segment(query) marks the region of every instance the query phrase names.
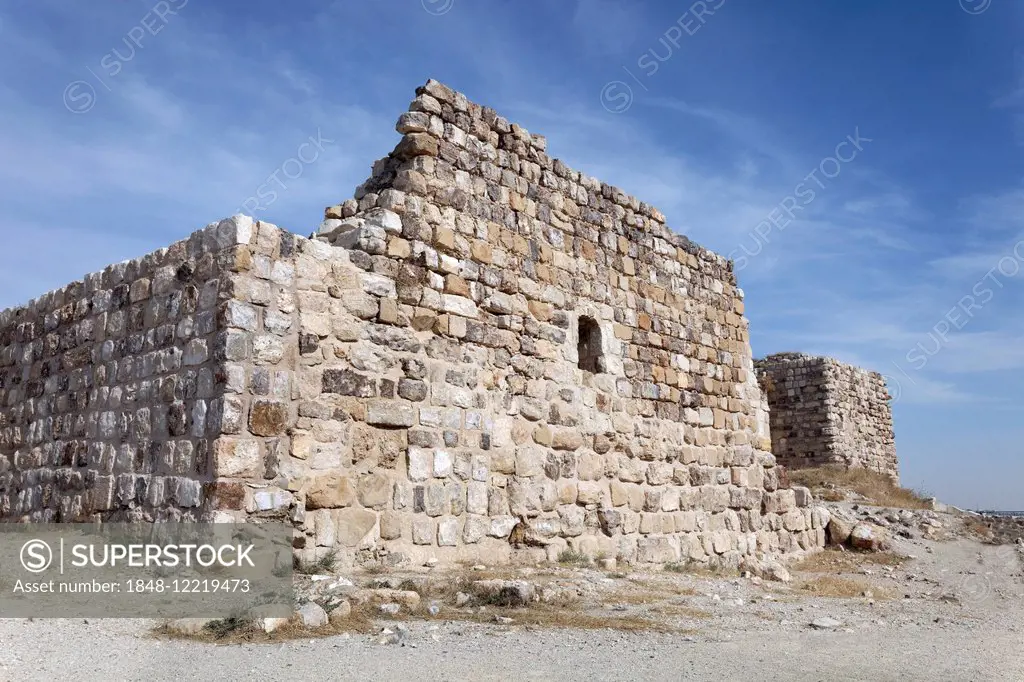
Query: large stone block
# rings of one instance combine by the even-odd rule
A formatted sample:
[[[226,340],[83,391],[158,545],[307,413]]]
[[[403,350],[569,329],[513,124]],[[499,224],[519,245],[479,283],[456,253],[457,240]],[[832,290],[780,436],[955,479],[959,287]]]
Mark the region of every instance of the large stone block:
[[[376,385],[373,378],[348,369],[335,370],[329,369],[324,371],[322,381],[322,389],[324,393],[335,393],[341,395],[363,397],[377,396]]]
[[[413,520],[412,525],[412,536],[414,544],[421,545],[434,545],[436,532],[435,530],[436,526],[434,519],[417,515]]]
[[[380,534],[382,540],[392,540],[401,538],[403,534],[403,530],[402,515],[393,511],[385,511],[380,516],[379,522]]]
[[[433,460],[434,454],[431,449],[412,446],[408,447],[408,475],[411,480],[416,481],[423,481],[431,477],[434,469]]]
[[[231,478],[255,478],[262,477],[263,469],[263,459],[260,449],[260,443],[255,440],[248,440],[230,437],[220,437],[214,445],[214,472],[216,476]]]
[[[456,546],[458,543],[460,527],[458,519],[450,517],[441,519],[438,523],[438,529],[437,542],[438,546]]]
[[[544,471],[544,465],[546,458],[544,452],[538,448],[524,447],[516,450],[516,457],[515,472],[517,476],[528,477],[534,477],[542,475]]]
[[[254,435],[263,436],[274,436],[283,434],[290,423],[290,411],[288,405],[282,402],[265,400],[254,400],[250,409],[249,428]]]
[[[647,537],[639,539],[637,547],[637,561],[641,563],[657,563],[661,564],[678,561],[679,557],[679,549],[670,538],[664,537]]]
[[[376,525],[378,514],[369,510],[352,507],[348,507],[331,513],[335,524],[337,543],[347,547],[356,547],[372,532]]]
[[[350,506],[356,499],[356,491],[351,481],[347,476],[332,473],[319,476],[311,481],[306,492],[306,509],[333,508]]]
[[[368,508],[381,507],[391,503],[392,484],[391,479],[386,473],[377,471],[369,473],[360,477],[358,485],[358,497],[361,505]]]
[[[487,484],[479,481],[473,481],[468,484],[468,488],[467,511],[471,514],[487,515],[488,511],[488,497]]]
[[[416,424],[417,411],[413,404],[390,400],[374,400],[367,403],[366,414],[366,422],[372,425],[384,427],[410,427]]]

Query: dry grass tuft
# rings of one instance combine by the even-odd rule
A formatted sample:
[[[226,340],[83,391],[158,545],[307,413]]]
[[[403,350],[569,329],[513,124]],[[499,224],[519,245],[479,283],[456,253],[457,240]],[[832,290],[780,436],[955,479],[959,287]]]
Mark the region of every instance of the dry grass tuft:
[[[332,550],[314,561],[305,562],[297,561],[294,568],[297,573],[309,575],[326,574],[333,574],[338,562],[337,554],[337,550]]]
[[[476,607],[456,608],[443,603],[438,614],[429,614],[424,604],[413,612],[403,611],[385,619],[392,621],[468,622],[491,625],[499,625],[498,618],[510,618],[514,626],[572,628],[588,630],[609,629],[625,631],[672,632],[682,632],[669,624],[634,614],[611,615],[603,610],[595,612],[572,602],[562,603],[534,603],[520,607],[510,607],[497,604],[488,604],[481,607],[475,600]],[[358,616],[370,621],[382,618],[370,604],[353,608],[353,617]]]
[[[863,497],[873,505],[907,509],[921,509],[928,508],[929,504],[925,496],[915,491],[900,487],[885,475],[865,469],[832,467],[815,467],[802,469],[792,469],[788,471],[789,482],[793,485],[809,487],[815,495],[825,500],[827,496],[835,497],[842,490],[849,490]]]
[[[995,541],[995,535],[990,527],[978,519],[972,518],[967,518],[963,524],[964,532],[975,537],[982,542],[991,543]]]
[[[223,645],[240,644],[244,643],[269,644],[296,639],[309,639],[327,637],[348,633],[368,634],[376,631],[377,627],[364,611],[355,609],[347,619],[338,619],[324,627],[312,629],[304,627],[296,621],[292,621],[280,627],[272,633],[267,633],[253,621],[230,618],[213,621],[196,634],[187,634],[171,630],[165,625],[160,625],[151,632],[154,636]]]
[[[824,550],[807,556],[790,566],[792,570],[817,573],[833,573],[856,572],[865,564],[871,564],[883,566],[900,566],[910,558],[890,552],[864,552],[829,550]]]
[[[604,603],[627,604],[644,604],[657,603],[686,596],[693,596],[698,593],[689,586],[676,585],[671,583],[648,581],[631,581],[632,584],[601,597]]]
[[[821,597],[849,598],[866,597],[868,592],[875,599],[888,599],[892,596],[883,588],[848,578],[829,575],[820,575],[812,579],[804,582],[798,587],[799,591]]]
[[[592,562],[590,556],[568,548],[559,553],[557,560],[559,564],[576,566],[581,567],[590,567]]]
[[[670,603],[655,606],[650,609],[650,613],[655,613],[661,615],[683,617],[691,619],[709,619],[715,617],[711,612],[682,604],[674,604]]]
[[[718,566],[714,567],[696,562],[671,562],[663,565],[663,569],[668,572],[684,574],[704,578],[733,578],[739,576],[739,572],[737,569]]]
[[[512,567],[500,567],[483,570],[473,570],[465,568],[436,576],[409,576],[397,584],[397,589],[416,592],[425,600],[453,601],[458,592],[473,593],[472,584],[477,581],[498,579],[503,580],[518,580],[525,579],[540,585],[552,576],[546,574],[538,573],[526,576]]]
[[[495,609],[468,612],[462,611],[444,613],[444,620],[458,620],[494,624],[496,616],[511,618],[514,625],[541,627],[568,628],[588,630],[610,629],[618,631],[676,633],[681,631],[667,623],[632,614],[612,615],[603,613],[597,614],[579,610],[568,609],[550,605],[539,604],[523,608]]]

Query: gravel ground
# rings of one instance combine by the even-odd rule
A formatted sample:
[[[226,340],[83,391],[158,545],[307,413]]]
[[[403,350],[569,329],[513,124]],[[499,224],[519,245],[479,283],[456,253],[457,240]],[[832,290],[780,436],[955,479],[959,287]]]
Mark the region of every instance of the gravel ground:
[[[267,644],[216,645],[152,637],[153,621],[104,619],[0,620],[0,680],[172,680],[230,678],[258,680],[417,678],[421,679],[532,680],[565,679],[862,680],[1024,680],[1024,581],[1017,554],[1008,548],[985,545],[962,538],[946,542],[901,539],[897,551],[915,557],[898,569],[865,564],[856,577],[892,599],[809,597],[796,587],[814,574],[796,574],[793,585],[675,574],[632,574],[618,581],[594,570],[561,571],[560,579],[598,585],[608,598],[639,582],[666,581],[696,593],[669,601],[711,613],[707,618],[666,617],[693,634],[539,629],[519,624],[493,625],[451,621],[409,621],[402,645],[383,645],[375,635],[345,635]],[[843,624],[823,631],[809,627],[812,620],[832,617]],[[649,613],[652,604],[631,604],[617,608]]]

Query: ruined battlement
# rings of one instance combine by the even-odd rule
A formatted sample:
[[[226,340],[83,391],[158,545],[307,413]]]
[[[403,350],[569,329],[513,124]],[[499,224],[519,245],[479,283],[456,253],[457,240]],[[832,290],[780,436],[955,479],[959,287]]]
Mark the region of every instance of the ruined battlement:
[[[898,482],[899,478],[889,394],[885,379],[881,374],[842,363],[832,358],[795,353],[777,353],[755,362],[760,382],[766,393],[770,408],[772,450],[782,464],[799,467],[835,464],[870,469],[889,476]]]
[[[296,550],[307,559],[335,550],[344,563],[552,558],[566,548],[642,562],[693,561],[735,565],[743,555],[823,546],[823,519],[804,489],[781,489],[769,432],[767,404],[755,378],[743,301],[729,261],[671,232],[659,211],[548,156],[546,141],[431,80],[397,121],[401,141],[350,199],[326,208],[324,222],[309,239],[239,215],[142,259],[119,265],[0,316],[0,513],[7,520],[290,518],[296,527]]]
[[[981,513],[977,519],[991,532],[994,540],[999,543],[1005,544],[1024,543],[1024,517],[1001,514]]]

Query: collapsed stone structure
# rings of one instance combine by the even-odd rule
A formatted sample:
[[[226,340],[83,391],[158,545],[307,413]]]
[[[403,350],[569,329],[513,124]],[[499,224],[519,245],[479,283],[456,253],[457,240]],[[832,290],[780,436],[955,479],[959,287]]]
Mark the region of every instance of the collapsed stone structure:
[[[817,466],[835,464],[868,469],[887,475],[897,482],[899,478],[889,394],[885,379],[881,374],[845,364],[831,358],[794,353],[779,353],[754,362],[770,406],[772,450],[781,464],[793,467]]]
[[[1002,514],[983,513],[979,516],[981,522],[992,534],[994,540],[999,543],[1008,544],[1016,543],[1024,544],[1024,516],[1017,516]]]
[[[828,513],[812,507],[807,489],[782,489],[770,442],[767,407],[754,373],[742,298],[730,262],[672,232],[658,210],[547,155],[546,140],[430,80],[396,124],[403,138],[349,201],[328,208],[319,232],[308,239],[241,215],[224,220],[143,258],[112,266],[0,316],[0,516],[7,521],[141,520],[290,518],[296,527],[296,550],[307,559],[336,549],[342,562],[454,560],[509,561],[517,551],[552,558],[565,548],[642,562],[693,561],[736,564],[743,555],[823,547]],[[539,547],[516,550],[509,535]]]

